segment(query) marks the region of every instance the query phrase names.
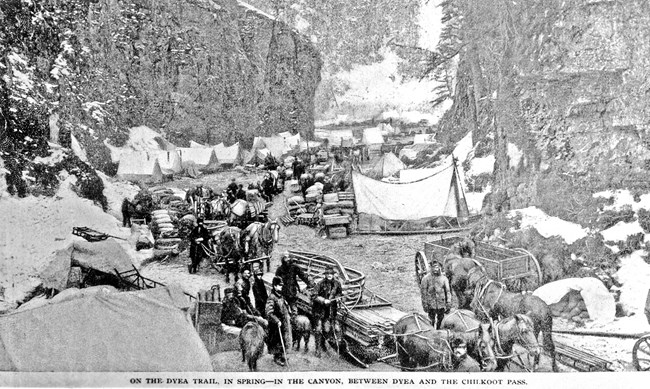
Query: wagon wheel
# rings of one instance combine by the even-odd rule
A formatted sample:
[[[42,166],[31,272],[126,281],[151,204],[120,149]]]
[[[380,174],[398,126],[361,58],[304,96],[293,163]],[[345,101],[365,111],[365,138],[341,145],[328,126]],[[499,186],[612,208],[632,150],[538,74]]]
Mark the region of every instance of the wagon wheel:
[[[422,279],[430,270],[430,266],[426,257],[425,253],[422,251],[418,251],[415,255],[415,269],[416,281],[419,286]]]
[[[633,348],[633,363],[637,371],[650,371],[650,333],[649,335],[644,336],[637,340]]]

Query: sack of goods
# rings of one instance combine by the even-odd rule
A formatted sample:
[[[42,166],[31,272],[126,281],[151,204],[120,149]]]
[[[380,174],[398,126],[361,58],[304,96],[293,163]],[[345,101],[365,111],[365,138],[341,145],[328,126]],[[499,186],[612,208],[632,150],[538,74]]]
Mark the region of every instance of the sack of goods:
[[[341,207],[340,212],[342,215],[347,215],[351,216],[354,215],[355,211],[353,208],[342,208]]]
[[[305,196],[305,202],[308,203],[317,203],[321,196],[319,193],[307,193]]]
[[[326,203],[335,203],[339,201],[338,193],[328,193],[323,196],[323,201]]]
[[[342,227],[338,226],[340,227],[327,227],[329,239],[330,238],[335,239],[339,238],[343,238],[347,237],[347,229],[346,227]]]
[[[324,202],[322,205],[323,210],[336,209],[340,208],[338,202]]]
[[[292,193],[297,193],[301,191],[300,185],[298,180],[288,180],[286,184]]]
[[[342,201],[339,201],[338,204],[340,208],[345,209],[354,209],[354,202],[350,200],[346,200]]]

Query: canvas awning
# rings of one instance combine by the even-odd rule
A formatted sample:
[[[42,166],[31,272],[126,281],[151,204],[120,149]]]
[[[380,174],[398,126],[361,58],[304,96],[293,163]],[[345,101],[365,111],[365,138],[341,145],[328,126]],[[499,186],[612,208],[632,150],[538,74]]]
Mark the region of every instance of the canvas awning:
[[[352,176],[357,212],[375,215],[387,220],[415,220],[440,216],[455,217],[468,217],[468,210],[463,191],[460,185],[455,165],[452,164],[436,174],[418,181],[409,183],[388,183],[375,180],[356,171],[352,171]]]

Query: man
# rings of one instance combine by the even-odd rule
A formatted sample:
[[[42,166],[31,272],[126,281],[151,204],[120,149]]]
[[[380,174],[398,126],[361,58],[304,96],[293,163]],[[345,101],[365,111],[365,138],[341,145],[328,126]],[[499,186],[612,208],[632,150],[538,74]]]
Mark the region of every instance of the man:
[[[288,252],[284,252],[281,259],[281,265],[276,270],[275,276],[280,277],[283,281],[283,285],[282,293],[290,307],[292,315],[298,315],[296,303],[298,298],[297,296],[300,289],[298,282],[298,277],[309,286],[307,287],[313,287],[313,283],[309,279],[309,278],[300,267],[295,264],[295,260],[290,257]]]
[[[197,219],[197,224],[191,232],[189,237],[190,243],[190,254],[191,264],[189,268],[189,274],[196,273],[201,261],[207,254],[203,246],[210,248],[210,241],[212,237],[208,229],[204,225],[203,219]]]
[[[239,184],[238,187],[236,194],[236,199],[240,199],[245,200],[246,198],[246,192],[243,187],[243,184]]]
[[[282,163],[277,169],[278,176],[277,176],[275,193],[277,194],[282,193],[284,187],[284,183],[286,179],[286,168]]]
[[[251,285],[250,279],[251,275],[251,271],[248,269],[244,269],[241,274],[241,278],[235,284],[237,288],[241,291],[241,295],[247,305],[252,307],[252,305],[250,297]]]
[[[257,320],[254,314],[246,309],[242,304],[243,300],[236,293],[236,288],[230,287],[224,290],[225,297],[222,303],[221,322],[224,324],[241,328],[249,321],[253,321]]]
[[[465,340],[458,338],[454,338],[451,343],[452,353],[452,358],[453,368],[455,372],[480,372],[481,370],[480,366],[472,357],[467,354],[467,346]]]
[[[423,309],[428,314],[432,324],[438,330],[445,313],[450,310],[450,302],[451,296],[449,282],[447,278],[441,271],[441,264],[434,261],[431,265],[431,272],[424,276],[420,286]]]
[[[261,313],[263,317],[266,317],[265,312],[265,308],[268,297],[267,291],[262,277],[264,273],[260,270],[257,270],[254,275],[254,278],[252,288],[255,304],[255,308]]]
[[[334,186],[332,183],[330,178],[328,177],[327,176],[324,180],[323,190],[323,194],[328,194],[334,192]]]
[[[316,356],[320,357],[322,351],[327,351],[326,342],[326,337],[332,337],[332,333],[340,330],[338,326],[337,317],[338,300],[342,297],[342,287],[338,280],[334,279],[334,269],[328,266],[325,272],[325,278],[316,285],[313,297],[312,306],[312,314],[316,322],[315,329],[315,334]]]
[[[249,295],[250,291],[250,283],[248,283],[248,289],[246,292],[244,289],[244,283],[241,278],[235,285],[234,290],[234,295],[238,302],[241,309],[245,311],[248,315],[260,316],[260,313],[252,306]],[[250,277],[250,270],[247,275]]]
[[[269,326],[267,341],[267,347],[269,354],[273,355],[273,361],[280,366],[286,366],[285,353],[288,345],[292,344],[290,321],[290,308],[283,296],[283,282],[282,278],[275,276],[272,282],[272,291],[266,304],[265,311]]]
[[[232,193],[233,197],[235,196],[238,190],[238,186],[234,177],[233,179],[232,177],[231,182],[227,187],[227,192]]]
[[[123,202],[122,203],[121,209],[123,221],[123,227],[131,227],[131,220],[130,209],[132,205],[128,198],[124,198]]]

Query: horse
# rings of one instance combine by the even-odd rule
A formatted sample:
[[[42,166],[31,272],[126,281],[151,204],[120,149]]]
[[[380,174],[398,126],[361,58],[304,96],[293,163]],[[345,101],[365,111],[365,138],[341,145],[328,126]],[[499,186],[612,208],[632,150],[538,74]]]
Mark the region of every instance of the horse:
[[[428,370],[437,371],[451,370],[451,350],[450,343],[453,338],[461,338],[467,343],[468,354],[478,361],[484,371],[494,371],[497,365],[496,359],[493,348],[494,344],[489,324],[480,324],[474,331],[466,332],[456,332],[448,330],[435,330],[427,318],[417,313],[413,313],[398,320],[394,326],[393,334],[396,338],[398,357],[402,371]]]
[[[241,236],[241,231],[239,228],[231,226],[225,226],[219,234],[219,243],[220,257],[224,259],[225,264],[224,268],[226,277],[226,283],[230,282],[230,273],[235,273],[235,281],[237,281],[239,276],[238,276],[240,269],[240,261],[242,257]]]
[[[229,219],[231,211],[230,204],[227,199],[225,195],[221,195],[211,200],[210,203],[212,211],[212,216],[217,220],[225,220]]]
[[[265,223],[257,222],[253,222],[242,231],[242,238],[244,249],[244,253],[247,258],[257,258],[263,256],[267,256],[266,263],[267,267],[267,271],[270,271],[270,257],[275,243],[279,242],[279,234],[280,226],[276,218],[275,220],[269,220]]]
[[[533,326],[533,322],[528,314],[516,314],[496,322],[491,323],[493,332],[492,336],[495,340],[495,350],[497,353],[497,366],[496,371],[503,371],[510,360],[513,356],[513,347],[516,343],[525,349],[530,355],[537,356],[541,351],[537,339],[534,335]],[[481,323],[472,311],[464,310],[457,310],[445,316],[441,324],[441,328],[459,332],[473,331],[477,329]],[[522,362],[520,356],[517,354],[518,359]]]
[[[236,226],[240,228],[245,228],[247,225],[247,223],[250,219],[250,209],[249,204],[246,200],[240,199],[236,199],[230,206],[230,211],[229,215],[227,219],[229,225]]]
[[[496,319],[517,314],[528,314],[532,320],[535,338],[539,338],[539,333],[543,332],[543,347],[552,357],[552,371],[558,372],[555,349],[552,337],[553,318],[549,307],[542,299],[529,293],[524,294],[507,291],[504,284],[490,279],[484,269],[479,268],[469,274],[468,289],[473,291],[473,297],[470,305],[477,317],[487,320],[489,318]],[[535,358],[535,368],[539,363],[539,353]]]

